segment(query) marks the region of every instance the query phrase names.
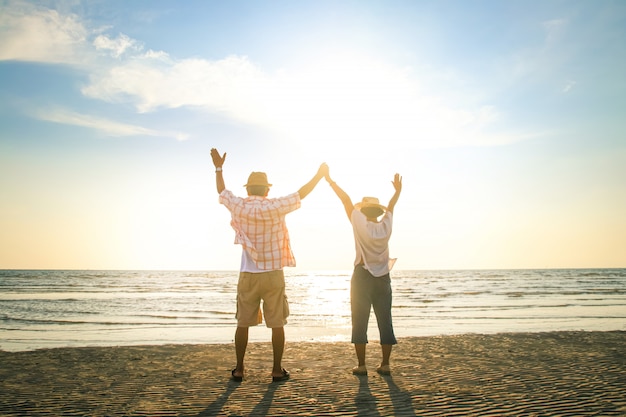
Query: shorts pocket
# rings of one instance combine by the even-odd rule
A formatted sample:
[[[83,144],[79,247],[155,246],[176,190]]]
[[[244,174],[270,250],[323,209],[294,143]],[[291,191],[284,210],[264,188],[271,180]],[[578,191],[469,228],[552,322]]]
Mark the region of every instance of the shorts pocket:
[[[290,313],[288,300],[286,294],[283,298],[283,319],[286,319],[288,316],[289,318]],[[286,323],[286,320],[285,321]]]

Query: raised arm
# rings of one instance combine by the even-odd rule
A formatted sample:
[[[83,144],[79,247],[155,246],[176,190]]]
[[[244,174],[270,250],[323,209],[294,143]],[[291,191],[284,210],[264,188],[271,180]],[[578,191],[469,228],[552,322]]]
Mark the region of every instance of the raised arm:
[[[318,171],[312,179],[298,190],[301,199],[304,199],[315,187],[322,178],[327,174],[328,170],[328,166],[324,163],[319,166]]]
[[[223,177],[223,165],[226,158],[226,152],[221,157],[219,153],[215,148],[211,148],[211,154],[212,160],[215,167],[216,177],[216,188],[219,195],[225,188],[225,183]]]
[[[343,205],[349,220],[351,216],[354,209],[354,206],[351,199],[346,192],[337,185],[336,182],[331,179],[329,173],[325,177],[332,189],[339,198]]]
[[[391,198],[388,204],[387,209],[389,212],[393,212],[395,206],[399,198],[402,188],[402,177],[398,174],[396,173],[392,182],[393,186],[394,186],[395,192],[394,194]]]

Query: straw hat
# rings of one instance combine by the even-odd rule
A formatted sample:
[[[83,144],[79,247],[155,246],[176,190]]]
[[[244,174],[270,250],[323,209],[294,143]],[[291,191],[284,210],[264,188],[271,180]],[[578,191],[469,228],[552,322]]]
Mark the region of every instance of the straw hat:
[[[380,204],[378,198],[372,197],[363,197],[362,201],[361,202],[356,204],[355,207],[356,209],[361,210],[365,208],[377,208],[383,211],[385,211],[388,209],[386,207]]]
[[[252,172],[249,177],[247,182],[248,183],[244,185],[244,187],[253,186],[263,186],[270,187],[273,185],[269,183],[268,182],[268,181],[266,173],[262,172]]]

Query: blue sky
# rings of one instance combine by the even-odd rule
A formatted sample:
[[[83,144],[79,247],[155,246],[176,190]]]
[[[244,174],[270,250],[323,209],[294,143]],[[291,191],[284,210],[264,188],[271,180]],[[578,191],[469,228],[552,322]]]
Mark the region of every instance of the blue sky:
[[[0,1],[0,268],[238,269],[240,248],[234,245],[227,211],[218,204],[209,152],[212,146],[229,153],[225,167],[226,186],[241,194],[249,171],[266,170],[275,196],[293,192],[310,179],[322,161],[330,164],[332,177],[357,201],[369,194],[388,202],[394,172],[404,176],[404,190],[397,207],[391,250],[399,269],[465,268],[626,267],[626,5],[623,1],[228,1],[69,1]],[[340,204],[325,183],[321,184],[288,219],[296,258],[300,269],[349,269],[354,255],[351,231]]]

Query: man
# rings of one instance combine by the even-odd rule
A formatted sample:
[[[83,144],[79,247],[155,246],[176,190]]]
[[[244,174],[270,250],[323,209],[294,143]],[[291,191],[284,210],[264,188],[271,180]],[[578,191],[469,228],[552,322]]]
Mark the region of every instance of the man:
[[[217,149],[211,149],[211,154],[216,173],[216,184],[220,202],[231,212],[231,224],[236,233],[235,243],[242,245],[242,258],[237,293],[237,329],[235,335],[235,342],[237,362],[236,367],[231,373],[234,381],[242,381],[244,374],[244,361],[248,340],[248,331],[250,327],[261,323],[260,301],[263,300],[263,313],[267,327],[272,329],[273,362],[272,377],[274,382],[286,380],[290,375],[281,365],[285,341],[284,326],[287,322],[289,311],[285,290],[283,267],[295,266],[295,259],[291,247],[284,216],[299,208],[302,200],[311,192],[328,171],[326,164],[322,164],[315,176],[295,193],[279,198],[267,198],[270,185],[264,172],[252,172],[245,186],[248,194],[247,198],[236,197],[232,192],[226,189],[223,177],[223,165],[226,158],[226,152],[221,157]]]
[[[373,197],[364,197],[361,203],[353,204],[349,196],[327,174],[326,179],[343,204],[346,213],[352,225],[355,242],[356,255],[351,283],[352,342],[355,346],[358,364],[352,371],[356,375],[368,375],[365,363],[368,325],[370,312],[373,307],[379,329],[382,352],[382,360],[377,369],[378,373],[388,376],[391,372],[389,362],[393,344],[397,344],[393,329],[391,311],[392,299],[392,292],[389,273],[396,259],[390,259],[388,244],[392,230],[393,212],[402,188],[402,177],[396,173],[392,182],[395,192],[386,207],[380,205],[378,199]]]

